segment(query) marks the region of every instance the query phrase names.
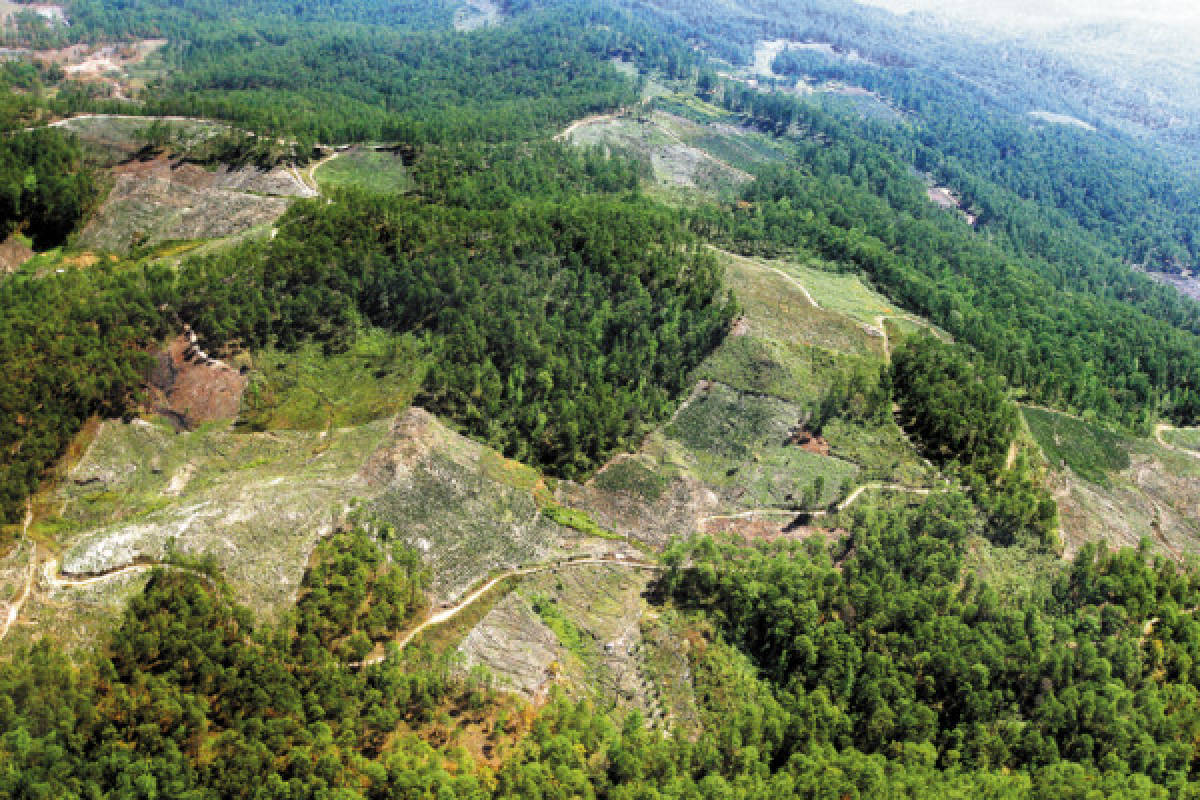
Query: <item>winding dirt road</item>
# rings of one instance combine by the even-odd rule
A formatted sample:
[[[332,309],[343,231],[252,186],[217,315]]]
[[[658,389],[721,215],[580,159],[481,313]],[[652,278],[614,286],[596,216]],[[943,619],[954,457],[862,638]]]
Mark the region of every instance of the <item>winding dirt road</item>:
[[[342,151],[335,150],[330,154],[315,162],[312,162],[302,170],[294,166],[291,169],[302,184],[320,194],[319,185],[314,173],[322,166],[343,155]]]
[[[570,124],[558,134],[553,137],[553,141],[566,141],[574,132],[580,128],[590,124],[615,120],[627,113],[628,109],[619,109],[618,111],[593,115],[576,120]]]
[[[1162,433],[1167,430],[1178,430],[1178,428],[1165,423],[1160,423],[1154,426],[1153,432],[1156,442],[1161,446],[1167,449],[1187,455],[1194,458],[1200,458],[1200,453],[1181,447],[1172,444],[1168,442],[1163,438]]]
[[[130,564],[93,575],[79,576],[59,571],[57,558],[48,557],[43,560],[38,545],[34,543],[25,584],[19,596],[10,602],[0,621],[0,641],[4,640],[31,596],[35,583],[39,583],[53,589],[85,587],[109,581],[123,575],[145,572],[157,568],[182,570],[198,576],[215,586],[213,580],[208,576],[190,569],[169,564],[152,562]],[[32,507],[28,506],[21,534],[23,541],[33,518]],[[40,567],[41,581],[34,582]]]
[[[516,568],[500,573],[466,596],[456,605],[436,611],[395,641],[401,650],[417,636],[429,628],[446,622],[467,609],[498,584],[511,578],[562,568],[568,568],[576,566],[599,565],[620,566],[635,569],[658,571],[663,570],[663,566],[652,562],[616,558],[594,557],[584,559],[559,561]],[[379,664],[387,658],[385,654],[346,664],[350,668],[360,668]]]
[[[951,491],[950,487],[931,488],[925,487],[913,487],[897,484],[874,482],[859,486],[832,509],[802,510],[794,510],[772,508],[764,509],[756,509],[735,513],[711,515],[700,519],[701,524],[719,520],[748,519],[757,516],[786,516],[795,517],[803,515],[811,517],[820,517],[845,510],[868,490],[892,491],[926,496],[937,493],[945,493]]]

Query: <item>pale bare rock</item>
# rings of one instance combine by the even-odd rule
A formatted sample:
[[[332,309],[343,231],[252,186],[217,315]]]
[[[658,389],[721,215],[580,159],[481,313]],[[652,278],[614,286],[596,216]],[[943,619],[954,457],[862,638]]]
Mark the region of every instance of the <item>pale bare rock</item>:
[[[194,464],[186,464],[174,474],[173,474],[164,491],[165,496],[177,497],[182,494],[189,482],[195,470]]]

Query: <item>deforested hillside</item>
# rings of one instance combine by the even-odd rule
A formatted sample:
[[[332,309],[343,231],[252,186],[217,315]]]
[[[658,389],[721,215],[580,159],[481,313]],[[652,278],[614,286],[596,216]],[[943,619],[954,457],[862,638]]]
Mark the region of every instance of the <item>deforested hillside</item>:
[[[841,0],[297,3],[79,1],[9,7],[0,77],[0,225],[0,797],[359,798],[1192,798],[1200,792],[1197,716],[1200,305],[1144,272],[1187,283],[1196,254],[1193,165],[1179,158],[1189,105],[1150,106],[1138,91],[1042,42],[970,32]]]

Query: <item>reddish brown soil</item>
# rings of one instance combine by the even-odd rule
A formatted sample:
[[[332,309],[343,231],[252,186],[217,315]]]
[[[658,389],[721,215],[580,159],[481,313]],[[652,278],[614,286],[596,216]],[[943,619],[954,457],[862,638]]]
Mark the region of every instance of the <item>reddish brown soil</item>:
[[[831,449],[827,441],[818,435],[804,429],[800,429],[790,438],[788,444],[793,446],[797,446],[806,451],[824,456],[830,455]]]
[[[247,380],[239,371],[221,363],[197,357],[186,335],[180,335],[172,341],[165,352],[160,354],[150,379],[150,403],[154,410],[169,417],[181,428],[191,428],[200,423],[231,419],[237,416]]]

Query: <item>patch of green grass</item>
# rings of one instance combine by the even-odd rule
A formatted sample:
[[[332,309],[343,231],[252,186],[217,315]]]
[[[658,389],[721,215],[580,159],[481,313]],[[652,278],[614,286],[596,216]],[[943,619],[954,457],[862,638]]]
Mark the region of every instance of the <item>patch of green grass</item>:
[[[883,358],[882,339],[869,336],[859,321],[846,313],[814,307],[804,290],[812,291],[799,277],[771,262],[724,253],[726,264],[726,283],[734,292],[744,311],[751,335],[793,345],[812,346],[845,354]],[[814,291],[811,296],[820,304],[820,299]]]
[[[936,472],[926,464],[895,422],[869,426],[838,418],[827,422],[823,427],[822,434],[829,444],[833,455],[858,464],[864,468],[863,479],[898,483],[910,486],[929,486],[936,479]]]
[[[310,343],[291,353],[270,349],[257,352],[253,359],[257,366],[245,393],[238,425],[249,430],[316,430],[334,427],[347,427],[390,416],[410,405],[423,380],[427,366],[427,349],[412,336],[399,336],[376,329],[367,329],[358,335],[352,347],[345,353],[326,354],[320,344]]]
[[[1162,438],[1168,443],[1184,449],[1200,452],[1200,428],[1185,428],[1181,429],[1168,429],[1163,431]]]
[[[545,517],[560,525],[577,531],[582,534],[599,538],[618,540],[625,540],[623,537],[601,526],[585,511],[569,508],[552,502],[542,507],[542,512]]]
[[[838,270],[831,264],[815,257],[811,257],[802,262],[797,260],[775,260],[764,262],[766,266],[776,268],[793,277],[805,287],[822,308],[841,313],[862,322],[874,324],[878,316],[897,313],[895,306],[885,297],[867,286],[858,275]]]
[[[1109,486],[1109,474],[1130,467],[1129,442],[1105,428],[1067,415],[1034,408],[1022,408],[1023,413],[1033,436],[1053,467],[1058,468],[1064,463],[1082,478],[1104,486]]]
[[[399,155],[385,151],[355,149],[340,155],[315,169],[314,176],[322,190],[337,188],[353,187],[380,194],[394,194],[408,192],[412,187],[412,181]]]
[[[480,453],[479,461],[481,470],[485,476],[493,480],[519,490],[526,491],[535,491],[543,481],[541,474],[535,469],[514,460],[506,458],[496,451],[485,448]]]
[[[593,659],[592,639],[570,619],[563,612],[551,598],[541,593],[536,593],[529,598],[531,607],[565,647],[575,656],[585,663]]]
[[[611,491],[620,491],[635,495],[650,501],[657,500],[667,488],[668,482],[664,476],[650,469],[636,459],[628,458],[613,463],[596,476],[595,485],[600,488]]]

